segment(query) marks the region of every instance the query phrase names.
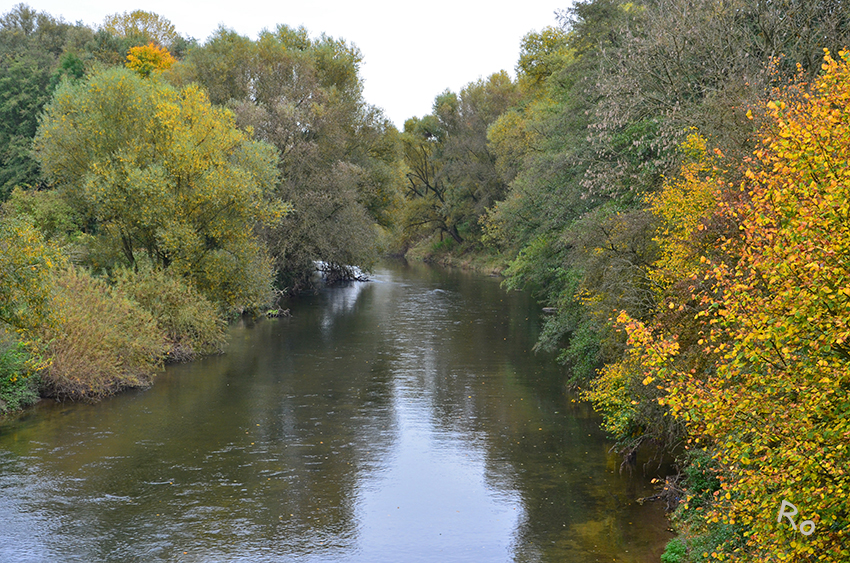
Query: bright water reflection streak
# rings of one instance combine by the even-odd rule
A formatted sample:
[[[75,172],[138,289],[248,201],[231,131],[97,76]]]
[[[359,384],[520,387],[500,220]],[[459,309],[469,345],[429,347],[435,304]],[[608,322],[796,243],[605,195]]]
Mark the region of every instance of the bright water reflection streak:
[[[527,562],[655,561],[668,535],[658,506],[637,506],[631,499],[652,493],[647,478],[620,476],[594,415],[563,392],[563,374],[549,359],[530,354],[539,320],[527,295],[504,295],[495,279],[416,267],[389,266],[379,271],[373,282],[328,290],[293,303],[293,318],[236,326],[226,355],[168,369],[149,391],[125,394],[96,405],[46,404],[21,418],[0,423],[0,562],[68,561],[433,562]]]

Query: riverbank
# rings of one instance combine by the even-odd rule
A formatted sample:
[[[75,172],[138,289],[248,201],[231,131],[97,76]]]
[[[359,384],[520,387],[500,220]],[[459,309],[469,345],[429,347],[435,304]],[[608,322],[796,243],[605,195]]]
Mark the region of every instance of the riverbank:
[[[441,241],[439,235],[435,234],[420,241],[405,251],[402,256],[406,259],[448,268],[457,268],[473,271],[491,276],[501,276],[512,257],[504,253],[500,253],[493,248],[483,247],[480,243],[466,242],[459,244],[449,237],[444,237]]]

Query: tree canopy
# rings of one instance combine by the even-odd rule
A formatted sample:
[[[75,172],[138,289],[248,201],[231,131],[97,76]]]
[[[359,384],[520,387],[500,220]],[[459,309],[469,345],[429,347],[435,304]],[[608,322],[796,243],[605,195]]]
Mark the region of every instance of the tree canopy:
[[[36,154],[49,181],[63,192],[76,210],[93,224],[92,231],[114,249],[124,263],[133,267],[141,256],[162,267],[170,267],[188,277],[211,299],[231,307],[247,307],[260,303],[269,289],[271,269],[253,230],[256,221],[279,219],[288,209],[271,195],[277,181],[277,156],[271,145],[251,140],[235,127],[233,113],[212,105],[196,85],[178,90],[160,81],[145,80],[129,70],[110,69],[75,84],[64,82],[47,108],[35,141]]]
[[[294,212],[261,233],[271,253],[282,285],[294,289],[308,285],[317,260],[325,262],[343,278],[352,264],[367,268],[376,260],[380,228],[388,227],[401,176],[395,138],[397,132],[379,110],[364,102],[359,74],[360,51],[348,42],[323,35],[312,39],[304,28],[296,29],[280,25],[273,31],[264,31],[256,42],[222,28],[202,47],[193,51],[182,71],[186,80],[198,80],[210,93],[213,100],[233,107],[238,124],[279,149],[281,182],[275,193],[282,199],[291,202]]]

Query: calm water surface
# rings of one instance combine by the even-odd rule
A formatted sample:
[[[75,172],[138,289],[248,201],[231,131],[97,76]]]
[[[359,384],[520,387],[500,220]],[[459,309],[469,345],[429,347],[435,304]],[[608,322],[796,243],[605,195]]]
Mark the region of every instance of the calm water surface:
[[[575,402],[563,389],[564,374],[550,359],[530,352],[539,324],[536,304],[524,294],[505,294],[493,278],[416,266],[389,265],[379,270],[372,282],[331,289],[293,303],[293,318],[235,325],[226,355],[168,368],[151,390],[128,393],[94,405],[45,403],[21,417],[0,422],[0,562],[131,561],[232,562],[537,562],[656,561],[670,535],[660,506],[634,504],[633,499],[654,493],[647,475],[619,475],[617,460],[587,405]]]

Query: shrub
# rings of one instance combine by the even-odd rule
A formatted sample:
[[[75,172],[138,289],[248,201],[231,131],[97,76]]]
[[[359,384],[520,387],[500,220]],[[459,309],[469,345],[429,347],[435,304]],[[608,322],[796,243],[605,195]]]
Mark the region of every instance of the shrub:
[[[28,364],[29,356],[23,344],[12,344],[0,353],[0,414],[20,409],[33,403],[38,400],[37,378],[29,374]]]
[[[4,212],[13,217],[18,217],[24,215],[30,216],[35,227],[40,231],[46,240],[58,240],[65,242],[78,236],[81,230],[81,219],[66,200],[63,194],[57,190],[46,190],[24,189],[16,187],[12,192],[9,198],[3,205]]]
[[[39,335],[46,348],[50,363],[42,375],[44,395],[66,398],[98,398],[109,395],[124,388],[148,386],[161,366],[166,352],[165,339],[152,315],[121,292],[108,286],[104,281],[94,278],[86,271],[69,268],[56,272],[56,326],[43,326]]]
[[[17,330],[26,332],[50,321],[50,299],[52,290],[50,272],[57,258],[56,252],[46,244],[42,235],[33,225],[30,216],[14,217],[0,216],[0,325],[12,327]]]
[[[687,550],[685,545],[681,539],[677,537],[672,539],[666,546],[664,553],[661,556],[662,563],[684,563],[688,561],[687,556]]]
[[[683,477],[682,484],[686,493],[686,497],[673,513],[671,519],[679,535],[669,542],[662,558],[663,563],[699,563],[716,560],[715,554],[725,554],[742,551],[746,529],[739,523],[714,522],[712,515],[713,506],[718,503],[722,486],[720,466],[709,451],[695,448],[687,451],[680,461],[683,466]]]
[[[176,362],[193,360],[197,355],[221,353],[226,340],[224,320],[218,315],[218,308],[202,295],[188,282],[164,270],[148,267],[141,267],[136,271],[126,268],[118,270],[113,275],[117,288],[136,302],[153,316],[159,328],[165,335],[168,347],[167,360]]]

